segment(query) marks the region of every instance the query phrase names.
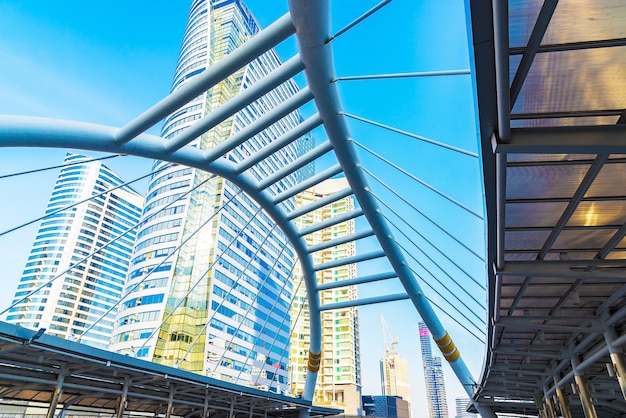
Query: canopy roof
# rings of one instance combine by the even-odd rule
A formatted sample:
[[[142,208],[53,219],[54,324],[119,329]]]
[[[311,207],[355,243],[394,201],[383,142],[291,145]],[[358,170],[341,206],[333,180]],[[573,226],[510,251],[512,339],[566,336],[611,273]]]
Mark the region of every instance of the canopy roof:
[[[489,260],[493,267],[490,283],[488,359],[476,397],[483,404],[493,404],[496,412],[537,414],[537,400],[553,399],[555,383],[570,395],[572,416],[584,416],[578,395],[572,392],[573,364],[585,375],[599,417],[623,416],[626,407],[617,378],[609,376],[606,363],[611,363],[609,351],[622,352],[626,287],[626,195],[624,191],[626,176],[624,108],[626,104],[626,4],[622,1],[515,1],[495,2],[471,0],[471,16],[489,225]]]

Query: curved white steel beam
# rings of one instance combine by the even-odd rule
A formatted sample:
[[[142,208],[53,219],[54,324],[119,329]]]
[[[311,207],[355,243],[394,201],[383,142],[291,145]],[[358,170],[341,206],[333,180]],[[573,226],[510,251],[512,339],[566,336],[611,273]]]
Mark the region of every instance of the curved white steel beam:
[[[164,148],[165,139],[153,135],[141,134],[131,141],[123,144],[116,142],[116,128],[101,125],[34,117],[0,115],[0,147],[36,147],[81,149],[130,155],[172,162],[200,169],[221,176],[237,185],[263,208],[282,230],[292,244],[301,264],[310,304],[318,309],[311,310],[310,323],[312,339],[310,354],[310,367],[319,366],[319,359],[321,335],[321,316],[319,310],[320,302],[316,284],[316,275],[312,257],[307,247],[305,238],[300,234],[293,221],[275,200],[266,187],[262,187],[250,172],[239,173],[234,163],[226,159],[221,158],[206,162],[206,151],[187,145],[169,154]],[[311,397],[303,398],[311,401],[315,383],[313,379],[310,391]]]
[[[366,179],[359,168],[359,160],[347,123],[343,114],[337,84],[332,82],[335,78],[330,26],[330,0],[289,0],[289,7],[296,33],[299,53],[305,65],[305,74],[327,134],[357,200],[376,235],[381,246],[409,296],[467,393],[472,399],[474,388],[476,384],[449,335],[442,325],[418,283],[394,238],[386,221],[382,215],[377,203],[368,191],[369,187]],[[308,372],[305,396],[312,396],[316,376]],[[497,417],[490,406],[475,405],[483,417]],[[309,302],[309,308],[319,310],[319,305],[313,305]]]

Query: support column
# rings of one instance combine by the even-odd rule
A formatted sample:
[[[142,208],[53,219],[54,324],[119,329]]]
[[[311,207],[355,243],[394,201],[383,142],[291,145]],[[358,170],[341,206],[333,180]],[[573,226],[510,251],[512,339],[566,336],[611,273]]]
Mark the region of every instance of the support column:
[[[617,333],[613,327],[607,327],[607,328],[604,334],[605,340],[607,344],[614,370],[624,398],[626,401],[626,359],[621,349],[613,346],[613,342],[617,339]]]
[[[584,414],[586,418],[597,418],[597,414],[588,388],[585,381],[583,374],[578,368],[580,363],[577,356],[572,356],[571,361],[572,366],[574,373],[574,378],[581,402],[583,409]]]
[[[540,418],[550,418],[547,414],[547,413],[544,407],[541,396],[535,394],[534,398],[535,404],[537,408],[538,412]]]
[[[172,413],[173,409],[173,401],[175,389],[174,385],[170,385],[170,390],[167,408],[165,415],[165,418],[171,418]]]
[[[556,393],[560,411],[563,418],[572,418],[571,411],[570,413],[569,407],[566,396],[562,388],[557,385],[555,391]],[[556,377],[554,377],[555,386],[558,381]]]
[[[205,390],[204,406],[202,414],[202,418],[208,418],[209,414],[209,391],[208,386]]]
[[[63,387],[64,379],[66,371],[66,367],[62,367],[57,378],[57,383],[54,391],[51,397],[50,404],[45,418],[54,418],[56,411],[57,406],[60,399],[63,391]]]
[[[126,379],[124,385],[122,394],[119,401],[116,413],[116,418],[123,418],[127,401],[128,392],[128,388],[130,383],[130,379]]]
[[[229,418],[234,418],[234,411],[235,399],[234,395],[231,399],[230,409],[229,414]]]
[[[545,400],[546,411],[548,416],[548,418],[557,418],[557,416],[554,404],[551,397],[546,397]]]
[[[304,408],[300,409],[298,416],[298,418],[310,418],[310,408]]]

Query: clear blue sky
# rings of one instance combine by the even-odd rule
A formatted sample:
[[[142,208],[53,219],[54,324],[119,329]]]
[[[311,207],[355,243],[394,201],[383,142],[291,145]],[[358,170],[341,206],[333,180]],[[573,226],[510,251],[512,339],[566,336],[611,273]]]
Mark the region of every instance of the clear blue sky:
[[[0,0],[0,114],[40,116],[120,126],[168,94],[190,2],[177,0],[87,2],[75,0]],[[469,69],[463,1],[453,0],[394,0],[375,15],[334,41],[337,74],[347,75]],[[340,86],[345,111],[474,152],[477,148],[473,93],[469,75],[439,78],[343,82]],[[482,214],[483,210],[478,161],[350,120],[353,138],[402,166],[415,175]],[[427,416],[417,330],[419,317],[409,301],[361,308],[363,394],[379,394],[378,362],[384,351],[384,340],[398,337],[397,351],[410,360],[414,417]],[[482,222],[363,153],[363,163],[476,251],[483,252],[484,234]],[[41,215],[57,175],[55,171],[0,182],[0,231]],[[0,308],[7,307],[37,231],[37,224],[0,239],[0,272],[5,289],[0,296]],[[0,149],[0,175],[62,163],[64,150]],[[481,282],[485,276],[484,266],[414,213],[399,208],[408,221]],[[479,378],[484,350],[479,342],[443,314],[439,317],[456,341],[475,378]],[[370,0],[334,0],[333,28],[339,29],[378,2]],[[251,0],[246,2],[264,27],[288,10],[284,0]],[[108,164],[129,180],[148,172],[151,162],[127,158]],[[450,414],[454,416],[453,401],[463,391],[449,368],[445,366]],[[442,266],[482,302],[486,297],[444,260]],[[278,47],[278,53],[286,59],[296,50],[292,41]],[[445,308],[447,304],[422,284],[426,294]],[[365,287],[360,291],[364,297],[380,292],[380,288]],[[381,314],[393,335],[383,336]],[[372,181],[379,193],[391,202],[395,200]],[[448,279],[434,267],[430,270],[443,281]],[[421,243],[427,252],[440,261],[427,244]],[[434,284],[426,273],[423,278]]]

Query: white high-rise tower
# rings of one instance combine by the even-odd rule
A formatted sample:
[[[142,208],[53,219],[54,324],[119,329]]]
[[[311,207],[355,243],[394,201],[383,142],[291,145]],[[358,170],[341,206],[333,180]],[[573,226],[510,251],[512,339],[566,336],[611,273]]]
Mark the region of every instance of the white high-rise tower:
[[[124,186],[109,193],[101,193],[124,184],[118,176],[100,161],[90,161],[83,155],[68,154],[64,161],[67,166],[61,169],[46,210],[46,218],[42,221],[12,303],[22,300],[9,310],[7,317],[8,322],[34,329],[45,328],[47,334],[70,339],[80,339],[83,343],[103,348],[108,348],[116,312],[115,306],[121,298],[136,232],[133,228],[139,219],[143,197],[128,186]],[[52,280],[50,284],[31,296],[30,292]],[[109,246],[83,261],[88,255],[105,246]],[[78,203],[95,195],[100,195],[82,203]],[[73,205],[70,209],[60,210]]]

